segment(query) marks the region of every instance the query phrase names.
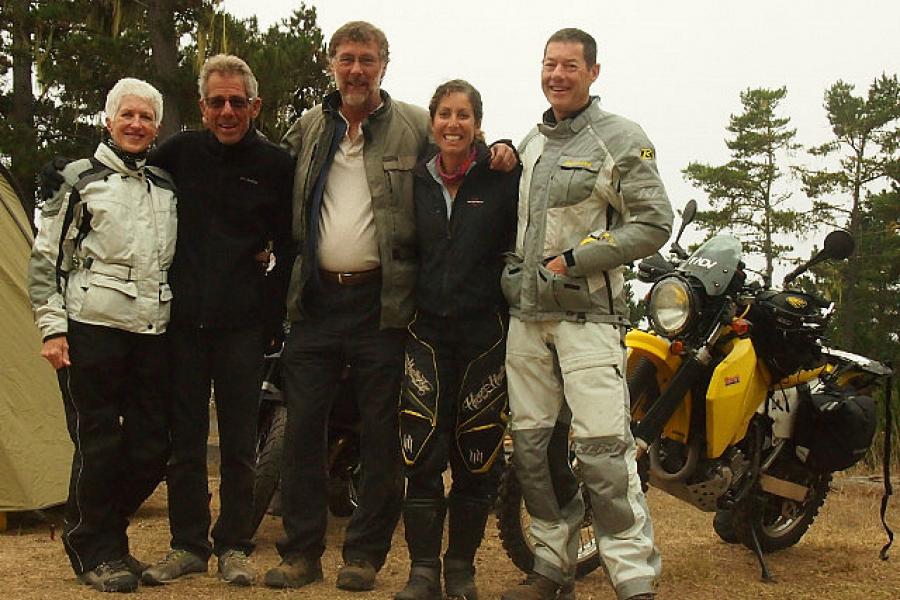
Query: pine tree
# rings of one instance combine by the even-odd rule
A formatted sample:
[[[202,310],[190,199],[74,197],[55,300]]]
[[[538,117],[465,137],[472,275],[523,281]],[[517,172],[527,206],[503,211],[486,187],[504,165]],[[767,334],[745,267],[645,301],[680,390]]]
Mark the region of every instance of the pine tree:
[[[791,119],[777,115],[777,109],[788,91],[784,87],[776,89],[747,89],[739,95],[744,112],[730,117],[727,131],[733,135],[724,141],[731,154],[731,160],[719,166],[691,162],[683,171],[684,177],[706,193],[712,210],[698,212],[696,222],[700,227],[714,233],[727,230],[741,240],[746,253],[762,255],[765,264],[763,274],[767,281],[771,281],[775,261],[782,258],[793,249],[789,243],[779,241],[779,235],[790,234],[799,235],[802,227],[801,214],[786,204],[792,194],[782,190],[778,183],[785,171],[778,165],[784,153],[789,153],[799,146],[793,142],[797,131],[788,127]]]
[[[821,222],[846,228],[856,239],[857,251],[839,270],[840,304],[836,317],[835,341],[841,346],[856,352],[881,352],[881,344],[889,339],[880,334],[871,336],[876,323],[886,331],[896,331],[896,323],[889,316],[898,312],[896,303],[898,282],[896,248],[898,235],[897,214],[900,154],[900,85],[896,76],[883,75],[873,81],[866,96],[854,96],[854,85],[838,81],[826,91],[824,104],[834,137],[831,141],[808,150],[814,156],[838,160],[835,169],[801,170],[805,194],[814,199],[812,215]],[[893,346],[898,342],[895,332]]]
[[[98,117],[108,91],[121,77],[137,77],[149,81],[163,92],[165,104],[162,138],[183,128],[201,128],[197,83],[199,67],[211,54],[229,51],[245,59],[257,75],[264,109],[256,125],[275,142],[299,114],[319,100],[329,84],[322,32],[316,23],[316,10],[301,3],[291,16],[261,32],[255,18],[240,20],[218,10],[219,0],[148,0],[144,2],[117,0],[2,0],[0,15],[0,160],[7,164],[23,188],[26,214],[33,214],[36,174],[43,164],[55,156],[80,157],[91,155],[102,134],[102,123]]]

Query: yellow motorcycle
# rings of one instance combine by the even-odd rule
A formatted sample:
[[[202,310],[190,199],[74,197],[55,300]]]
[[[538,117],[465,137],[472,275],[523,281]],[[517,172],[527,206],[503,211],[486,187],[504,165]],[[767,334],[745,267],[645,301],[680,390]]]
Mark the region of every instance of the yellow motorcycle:
[[[705,511],[718,513],[714,523],[717,533],[728,542],[741,542],[756,553],[765,580],[771,578],[762,555],[797,543],[813,522],[828,493],[832,473],[852,466],[867,453],[876,428],[875,404],[870,394],[878,381],[893,374],[887,366],[864,357],[826,348],[822,343],[833,304],[805,291],[779,291],[747,281],[739,240],[721,234],[710,239],[689,255],[673,243],[674,264],[656,256],[641,262],[639,278],[654,282],[648,296],[648,313],[654,333],[632,330],[626,336],[634,438],[650,484]],[[844,259],[853,252],[853,238],[841,230],[828,234],[822,251],[785,278],[785,287],[816,262]]]
[[[764,579],[771,579],[762,554],[795,545],[811,526],[828,493],[833,473],[855,464],[867,451],[873,438],[876,420],[871,391],[884,379],[888,410],[892,370],[880,362],[823,346],[825,329],[833,308],[832,303],[802,291],[779,291],[747,281],[739,241],[729,236],[715,236],[690,255],[677,243],[697,208],[692,200],[685,209],[682,226],[672,245],[670,261],[657,254],[640,262],[637,277],[652,286],[648,296],[648,312],[654,332],[633,329],[626,335],[628,387],[631,398],[632,428],[639,452],[642,481],[714,515],[713,528],[724,541],[744,544],[756,553]],[[533,542],[527,533],[529,520],[513,468],[508,468],[502,479],[498,501],[498,530],[506,552],[517,566],[527,573],[533,563]],[[548,449],[556,493],[568,499],[578,487],[578,463],[567,449],[567,426],[560,423]],[[846,231],[829,233],[822,251],[785,278],[785,286],[817,262],[847,258],[855,245]],[[598,547],[593,531],[589,497],[585,494],[587,509],[581,531],[577,575],[582,576],[600,566]]]

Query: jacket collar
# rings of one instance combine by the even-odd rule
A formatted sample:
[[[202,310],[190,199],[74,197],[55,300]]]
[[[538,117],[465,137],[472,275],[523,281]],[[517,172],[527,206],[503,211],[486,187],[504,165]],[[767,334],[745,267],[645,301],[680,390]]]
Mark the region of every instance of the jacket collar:
[[[428,164],[434,160],[439,151],[438,147],[431,142],[425,152],[424,158],[417,163],[413,171],[415,175],[434,179],[428,168]],[[482,140],[475,140],[475,146],[476,154],[474,163],[470,171],[487,167],[489,165],[490,149]]]
[[[366,136],[366,141],[369,141],[367,130],[371,123],[381,121],[390,113],[392,102],[390,95],[383,88],[380,92],[382,104],[366,117],[362,123],[362,129]],[[323,112],[335,119],[340,119],[344,118],[339,114],[340,107],[342,103],[340,92],[336,90],[326,95],[322,102]]]
[[[229,156],[242,153],[248,148],[254,145],[260,135],[252,123],[244,137],[235,144],[221,144],[212,132],[207,129],[204,130],[204,137],[207,144],[213,154],[220,156]]]
[[[93,156],[102,163],[120,173],[132,176],[139,176],[146,162],[145,160],[138,161],[138,169],[130,169],[121,158],[116,153],[113,149],[104,142],[100,142]]]
[[[546,136],[554,138],[567,137],[576,134],[589,124],[589,122],[595,118],[599,108],[599,104],[600,100],[599,96],[593,96],[587,105],[575,114],[561,121],[557,122],[552,109],[548,109],[543,116],[543,122],[538,125],[540,132]]]

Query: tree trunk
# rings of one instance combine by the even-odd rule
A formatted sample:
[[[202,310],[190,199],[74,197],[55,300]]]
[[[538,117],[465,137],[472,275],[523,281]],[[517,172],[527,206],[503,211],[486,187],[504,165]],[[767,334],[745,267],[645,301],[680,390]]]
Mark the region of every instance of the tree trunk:
[[[153,62],[159,86],[164,99],[164,114],[159,136],[160,142],[183,129],[183,122],[177,102],[178,95],[178,52],[175,28],[173,0],[150,0],[148,8],[148,18]]]
[[[11,47],[13,79],[12,100],[10,112],[16,143],[16,150],[11,153],[11,172],[18,182],[22,191],[21,203],[34,229],[33,217],[35,206],[35,180],[37,156],[37,144],[34,126],[34,102],[32,80],[32,64],[30,24],[32,19],[29,0],[12,0],[12,43]]]
[[[849,221],[847,228],[856,241],[856,248],[854,253],[849,259],[843,273],[842,282],[843,291],[839,319],[839,346],[849,351],[860,352],[858,345],[857,327],[862,325],[859,320],[859,306],[861,258],[865,254],[860,214],[862,210],[861,206],[863,190],[861,170],[865,155],[863,143],[862,149],[857,152],[852,191],[852,202]]]

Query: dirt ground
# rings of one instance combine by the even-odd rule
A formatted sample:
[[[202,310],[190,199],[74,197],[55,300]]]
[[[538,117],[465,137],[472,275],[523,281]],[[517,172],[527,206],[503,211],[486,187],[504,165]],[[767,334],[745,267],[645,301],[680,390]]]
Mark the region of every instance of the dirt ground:
[[[664,564],[659,586],[659,599],[842,599],[895,599],[900,597],[900,540],[887,563],[879,560],[877,553],[886,540],[878,515],[882,485],[857,477],[839,477],[814,527],[796,547],[769,556],[769,565],[778,582],[769,584],[760,581],[756,560],[746,548],[721,543],[712,530],[711,517],[651,488],[649,499]],[[49,524],[13,520],[8,531],[0,535],[0,568],[3,597],[19,599],[71,599],[100,595],[78,584],[67,563],[59,538],[61,516],[56,510],[49,515],[55,523],[54,537]],[[294,591],[269,590],[262,586],[243,588],[227,587],[214,577],[215,561],[210,561],[211,573],[207,576],[194,576],[160,588],[141,588],[137,594],[149,599],[168,600],[178,598],[206,599],[226,597],[235,599],[295,597],[334,600],[353,598],[389,599],[406,581],[408,557],[400,527],[394,537],[394,548],[378,578],[375,590],[368,594],[343,592],[334,587],[334,576],[340,560],[340,542],[346,519],[331,519],[324,558],[325,581]],[[150,562],[164,555],[168,540],[164,485],[139,512],[130,529],[133,554]],[[483,599],[493,599],[523,578],[503,552],[492,520],[477,559],[478,583]],[[254,559],[261,573],[278,562],[273,544],[282,531],[279,518],[267,517],[258,533]],[[613,600],[615,596],[601,572],[595,572],[577,582],[578,600]],[[900,530],[900,509],[894,497],[887,520]]]

